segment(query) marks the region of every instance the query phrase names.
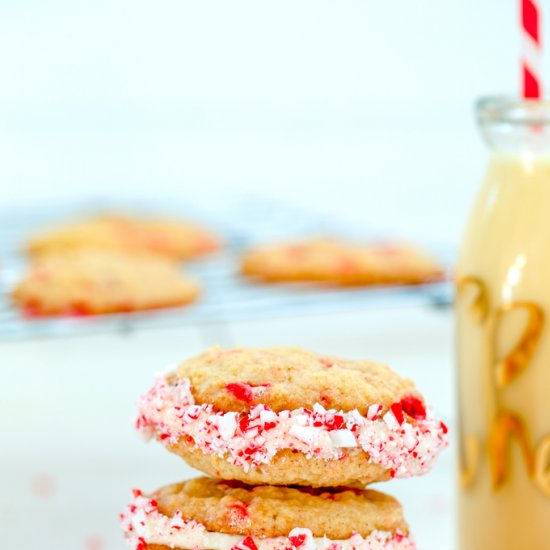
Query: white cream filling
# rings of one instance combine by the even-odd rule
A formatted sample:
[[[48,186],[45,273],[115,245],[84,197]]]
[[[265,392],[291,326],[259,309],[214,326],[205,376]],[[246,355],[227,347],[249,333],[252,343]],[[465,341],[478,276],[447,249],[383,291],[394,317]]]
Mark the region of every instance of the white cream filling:
[[[236,546],[240,549],[247,550],[247,546],[241,544],[244,536],[204,531],[204,533],[191,535],[186,532],[180,532],[174,535],[164,534],[159,534],[149,537],[144,537],[148,543],[160,544],[183,550],[230,550]],[[327,550],[336,546],[339,550],[373,550],[378,549],[413,550],[412,541],[405,537],[399,541],[392,541],[392,533],[380,531],[374,531],[365,539],[359,536],[344,540],[313,537],[306,538],[306,544],[302,547],[306,550]],[[264,538],[252,537],[258,550],[284,550],[292,547],[288,537],[280,537]],[[291,534],[295,531],[306,531],[303,529],[295,529]]]
[[[278,451],[290,449],[302,452],[309,458],[341,459],[345,449],[359,448],[369,454],[369,460],[391,470],[394,477],[408,477],[425,473],[430,469],[438,453],[447,446],[446,429],[428,408],[424,418],[410,423],[404,420],[401,404],[396,404],[400,419],[390,410],[382,414],[382,405],[371,405],[365,417],[356,410],[348,411],[327,410],[319,404],[315,404],[312,411],[301,409],[274,412],[264,405],[256,405],[248,414],[233,412],[216,412],[211,404],[195,405],[189,379],[184,379],[173,385],[161,376],[150,391],[140,398],[137,427],[145,435],[158,437],[165,445],[175,445],[183,436],[191,439],[190,443],[208,454],[215,454],[246,471],[261,464],[269,464]]]

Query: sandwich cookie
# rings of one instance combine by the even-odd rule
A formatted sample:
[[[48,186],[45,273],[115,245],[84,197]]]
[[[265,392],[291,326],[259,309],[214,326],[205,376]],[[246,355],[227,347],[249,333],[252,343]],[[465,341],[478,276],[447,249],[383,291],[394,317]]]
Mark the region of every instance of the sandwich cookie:
[[[402,378],[386,366],[375,362],[320,355],[299,349],[227,349],[213,348],[184,362],[172,372],[157,379],[153,387],[139,399],[136,428],[148,438],[155,438],[193,467],[215,477],[240,480],[248,484],[302,485],[321,487],[361,484],[420,475],[430,470],[437,456],[447,445],[447,428],[429,409],[411,381]]]
[[[262,486],[253,487],[234,481],[222,481],[209,478],[200,478],[162,488],[147,497],[136,489],[132,501],[121,515],[121,522],[125,537],[134,550],[346,550],[414,550],[415,546],[403,517],[400,504],[393,498],[375,491],[343,488],[321,489]]]

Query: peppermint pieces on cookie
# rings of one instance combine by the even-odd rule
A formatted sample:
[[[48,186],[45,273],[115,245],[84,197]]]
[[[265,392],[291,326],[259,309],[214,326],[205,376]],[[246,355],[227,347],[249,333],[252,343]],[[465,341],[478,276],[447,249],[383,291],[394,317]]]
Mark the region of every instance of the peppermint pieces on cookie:
[[[387,367],[370,361],[352,361],[335,357],[323,357],[306,351],[282,348],[265,350],[240,349],[224,350],[215,348],[185,362],[174,372],[159,378],[154,385],[138,402],[137,428],[147,436],[154,437],[197,469],[224,479],[238,479],[245,482],[285,485],[337,486],[421,475],[430,470],[439,452],[447,446],[446,427],[426,406],[412,383],[402,379]]]
[[[399,504],[394,498],[375,491],[339,488],[331,490],[264,486],[254,487],[237,482],[228,482],[206,478],[199,478],[161,488],[150,496],[134,490],[134,498],[120,517],[125,537],[134,550],[198,549],[205,550],[415,550],[415,545],[411,538]]]

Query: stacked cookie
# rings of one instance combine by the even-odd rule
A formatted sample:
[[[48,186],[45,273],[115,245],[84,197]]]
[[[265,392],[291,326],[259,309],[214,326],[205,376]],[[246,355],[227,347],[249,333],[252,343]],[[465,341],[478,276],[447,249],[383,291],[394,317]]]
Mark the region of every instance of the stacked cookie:
[[[296,349],[212,349],[181,364],[175,371],[158,378],[154,385],[138,402],[137,428],[148,437],[153,437],[192,466],[212,476],[165,487],[148,496],[135,490],[133,501],[121,517],[126,538],[136,550],[168,548],[218,550],[410,549],[415,548],[398,502],[389,496],[361,488],[373,482],[419,475],[429,471],[438,453],[447,446],[446,426],[432,415],[411,381],[405,380],[383,365],[369,361],[355,361],[319,355]]]

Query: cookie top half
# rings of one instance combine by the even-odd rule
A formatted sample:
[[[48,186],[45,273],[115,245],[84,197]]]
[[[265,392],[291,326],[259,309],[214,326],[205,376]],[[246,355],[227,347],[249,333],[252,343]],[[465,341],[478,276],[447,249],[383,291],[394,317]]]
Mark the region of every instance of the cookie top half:
[[[163,487],[147,497],[135,490],[133,501],[121,517],[126,537],[130,542],[140,538],[146,544],[161,544],[171,548],[190,547],[220,550],[238,549],[249,537],[247,548],[280,548],[328,548],[332,544],[370,548],[413,548],[400,504],[392,497],[375,491],[346,488],[319,489],[271,486],[252,486],[233,481],[222,481],[209,478],[199,478]],[[368,544],[380,540],[380,545]],[[188,546],[180,546],[181,539]]]
[[[306,350],[289,348],[253,349],[234,348],[224,349],[215,347],[182,363],[170,377],[172,381],[178,378],[190,380],[196,404],[212,404],[217,410],[248,412],[258,404],[264,404],[276,412],[304,407],[312,409],[316,403],[328,408],[349,411],[355,409],[366,415],[371,404],[378,404],[388,408],[406,396],[419,395],[412,382],[401,377],[384,364],[366,360],[352,360],[339,357],[320,355]]]
[[[328,536],[333,539],[349,538],[356,531],[364,537],[374,530],[394,531],[398,529],[405,533],[409,530],[403,518],[400,504],[393,498],[377,491],[348,488],[319,489],[273,486],[250,486],[237,481],[222,481],[207,477],[202,477],[162,488],[153,495],[162,514],[172,516],[179,510],[185,516],[205,525],[208,530],[244,535],[248,534],[267,537],[286,536],[294,528],[300,526],[308,527],[316,537]]]

